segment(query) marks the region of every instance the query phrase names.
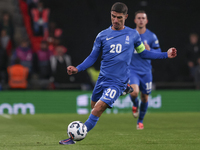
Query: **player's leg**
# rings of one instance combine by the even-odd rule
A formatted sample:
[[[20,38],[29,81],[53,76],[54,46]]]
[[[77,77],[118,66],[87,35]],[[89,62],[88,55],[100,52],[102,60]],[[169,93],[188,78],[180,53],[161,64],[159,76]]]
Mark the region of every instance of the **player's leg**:
[[[152,76],[151,72],[149,72],[140,76],[140,80],[141,84],[140,82],[141,99],[139,114],[139,117],[137,123],[137,129],[140,130],[144,129],[143,121],[148,108],[148,96],[151,92],[152,86]]]
[[[101,115],[106,109],[107,107],[108,109],[108,105],[104,102],[100,100],[96,103],[96,104],[92,110],[92,111],[89,117],[84,124],[87,126],[87,132],[89,132],[93,127],[94,129],[94,127],[99,119],[99,118]]]
[[[97,102],[92,110],[92,111],[89,117],[84,124],[85,124],[87,128],[87,132],[89,132],[93,127],[94,129],[94,127],[99,119],[99,118],[104,111],[108,108],[108,104],[107,104],[104,102],[100,100],[97,101],[99,102]],[[69,138],[61,141],[59,141],[59,144],[65,145],[69,145],[77,143],[70,138]]]
[[[87,131],[89,132],[96,124],[98,120],[100,115],[101,115],[101,111],[105,108],[107,108],[107,105],[106,105],[100,101],[100,99],[102,96],[104,92],[104,88],[99,82],[102,80],[98,80],[96,85],[95,86],[91,99],[91,105],[92,111],[89,117],[85,123],[85,124],[87,127]],[[100,109],[101,107],[101,103],[102,105],[102,110]]]
[[[95,102],[91,100],[91,108],[93,109],[95,105],[97,102]]]
[[[139,113],[138,112],[138,107],[139,103],[138,98],[139,90],[139,86],[136,84],[131,84],[131,85],[134,90],[131,94],[130,92],[130,96],[132,103],[133,101],[132,112],[134,117],[137,118]]]
[[[91,108],[93,109],[98,100],[100,99],[103,93],[103,86],[102,88],[101,83],[103,79],[100,77],[99,77],[94,88],[91,99]]]
[[[93,92],[93,96],[92,97],[94,102],[97,102],[94,106],[91,113],[89,117],[84,124],[87,126],[87,132],[88,132],[92,129],[93,129],[102,113],[106,110],[107,107],[112,108],[113,104],[121,94],[124,90],[125,88],[125,84],[124,87],[116,86],[109,87],[107,88],[101,87],[101,89],[105,89],[103,91],[103,93],[101,97],[98,101],[94,98],[99,96],[101,90],[94,90]],[[58,143],[60,144],[67,145],[71,144],[75,144],[75,143],[72,139],[68,138],[70,139],[63,140]],[[94,95],[94,91],[96,92]],[[97,91],[98,91],[100,92],[98,93]]]
[[[139,100],[138,102],[139,87],[140,82],[138,74],[134,71],[131,71],[130,74],[130,78],[129,76],[130,82],[130,84],[133,89],[133,91],[134,92],[130,93],[130,98],[133,103],[132,112],[134,117],[137,118],[138,116],[138,106]]]
[[[94,108],[93,108],[91,113],[88,119],[85,123],[85,124],[87,127],[87,131],[89,132],[96,124],[99,119],[99,118],[101,115],[106,109],[107,107],[112,108],[113,104],[116,100],[121,94],[120,92],[124,91],[123,90],[118,88],[119,87],[110,86],[112,87],[109,87],[105,88],[101,97],[100,100],[98,100],[94,106]],[[94,100],[95,95],[91,97],[93,97]]]
[[[103,93],[103,88],[99,83],[101,79],[98,79],[97,84],[96,84],[94,89],[93,92],[91,99],[91,108],[94,109],[94,107],[99,99],[100,99]],[[99,118],[99,117],[95,116],[91,113],[88,119],[85,123],[85,124],[87,127],[87,129],[88,131],[92,129],[96,124]],[[75,144],[75,141],[74,141],[70,138],[67,139],[59,141],[59,144],[66,145]],[[94,112],[97,112],[95,111],[99,110],[99,104],[101,104],[100,102],[97,106],[98,109],[96,109],[96,107]],[[98,116],[101,114],[99,112]]]
[[[143,120],[147,111],[148,105],[148,94],[145,94],[141,92],[141,100],[139,113],[139,117],[137,123],[137,129],[140,130],[144,129]]]

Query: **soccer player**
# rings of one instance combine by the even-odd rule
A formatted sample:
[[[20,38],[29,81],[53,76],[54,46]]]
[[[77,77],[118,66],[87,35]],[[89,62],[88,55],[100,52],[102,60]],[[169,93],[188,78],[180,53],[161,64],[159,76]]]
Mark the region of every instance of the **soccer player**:
[[[130,97],[133,103],[132,111],[135,118],[139,116],[136,127],[139,131],[140,130],[144,129],[143,120],[147,110],[148,106],[148,96],[151,92],[152,86],[152,74],[151,70],[152,68],[150,59],[144,59],[137,54],[137,51],[135,51],[132,56],[132,60],[130,66],[130,83],[131,87],[135,90],[131,93],[130,92]],[[156,52],[161,52],[160,45],[159,47],[159,42],[156,35],[152,32],[146,28],[146,24],[148,23],[147,14],[142,10],[135,12],[135,17],[134,21],[136,25],[136,30],[139,32],[141,39],[144,44],[146,50]],[[139,90],[141,94],[141,98],[140,109],[138,113],[138,106],[139,104],[138,100]]]
[[[129,78],[129,67],[134,48],[135,48],[137,52],[142,58],[155,59],[174,58],[176,55],[176,48],[171,48],[166,52],[155,53],[150,51],[146,50],[137,31],[126,26],[125,25],[125,21],[128,16],[128,8],[124,3],[118,2],[112,5],[111,12],[111,19],[112,25],[108,28],[100,32],[97,36],[94,43],[92,51],[88,57],[79,65],[77,67],[71,66],[67,67],[67,71],[69,75],[75,74],[86,69],[94,64],[98,57],[102,51],[102,58],[99,77],[94,88],[91,100],[91,107],[93,108],[89,117],[84,124],[87,126],[88,133],[96,124],[103,112],[108,108],[112,108],[113,104],[126,88],[127,83]],[[76,143],[71,138],[64,140],[60,141],[59,144],[64,144],[64,145]]]

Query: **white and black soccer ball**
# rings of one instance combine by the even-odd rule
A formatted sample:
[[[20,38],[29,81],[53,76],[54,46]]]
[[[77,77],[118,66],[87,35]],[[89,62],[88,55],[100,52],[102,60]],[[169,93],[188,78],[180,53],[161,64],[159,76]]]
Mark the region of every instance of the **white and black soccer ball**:
[[[68,126],[67,133],[69,137],[70,138],[75,141],[79,141],[82,140],[86,137],[87,133],[87,128],[85,124],[80,121],[75,121],[71,122]]]

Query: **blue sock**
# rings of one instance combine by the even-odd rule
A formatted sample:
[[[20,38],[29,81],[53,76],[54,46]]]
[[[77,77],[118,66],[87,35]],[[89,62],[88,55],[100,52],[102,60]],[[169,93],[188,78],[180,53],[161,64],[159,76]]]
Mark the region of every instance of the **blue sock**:
[[[148,105],[148,101],[147,103],[141,102],[140,106],[139,117],[139,118],[137,122],[137,123],[141,122],[139,123],[143,123],[143,120],[145,115],[147,111]]]
[[[84,124],[87,126],[87,132],[89,132],[96,124],[99,119],[99,117],[95,116],[92,114],[91,113],[89,117]]]
[[[133,106],[136,107],[138,107],[139,102],[137,96],[136,98],[132,98],[131,95],[129,95],[131,99],[132,103],[133,101]]]

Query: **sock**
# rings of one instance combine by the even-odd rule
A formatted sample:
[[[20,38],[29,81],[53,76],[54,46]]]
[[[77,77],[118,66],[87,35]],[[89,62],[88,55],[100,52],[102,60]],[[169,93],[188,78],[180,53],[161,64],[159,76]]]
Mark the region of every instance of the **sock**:
[[[95,116],[92,114],[91,113],[89,117],[84,124],[87,126],[87,132],[89,132],[96,124],[99,119],[99,117]]]
[[[148,101],[147,103],[141,102],[140,106],[139,117],[137,123],[140,123],[138,122],[143,123],[143,120],[147,110],[148,106]]]
[[[132,103],[133,101],[133,106],[136,107],[138,107],[138,103],[139,103],[137,96],[136,98],[132,98],[131,95],[129,95],[131,99]]]

